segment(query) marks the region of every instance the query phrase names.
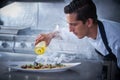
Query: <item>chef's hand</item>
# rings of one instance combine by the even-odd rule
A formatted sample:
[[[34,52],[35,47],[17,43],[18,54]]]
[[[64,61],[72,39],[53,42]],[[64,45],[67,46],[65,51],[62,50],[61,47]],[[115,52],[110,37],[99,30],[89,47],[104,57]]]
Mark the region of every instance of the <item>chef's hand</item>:
[[[47,46],[48,46],[54,35],[53,33],[50,33],[46,34],[40,34],[36,39],[35,44],[36,46],[39,42],[44,41],[45,41]]]

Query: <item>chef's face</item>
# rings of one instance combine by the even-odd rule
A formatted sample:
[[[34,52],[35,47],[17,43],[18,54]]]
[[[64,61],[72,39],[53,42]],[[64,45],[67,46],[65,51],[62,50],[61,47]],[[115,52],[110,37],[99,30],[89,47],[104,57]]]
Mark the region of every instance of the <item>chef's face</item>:
[[[88,35],[89,31],[88,25],[86,21],[84,24],[81,20],[77,20],[76,16],[77,18],[77,14],[76,13],[72,13],[70,14],[66,14],[66,18],[69,25],[69,29],[71,33],[72,32],[80,39]]]

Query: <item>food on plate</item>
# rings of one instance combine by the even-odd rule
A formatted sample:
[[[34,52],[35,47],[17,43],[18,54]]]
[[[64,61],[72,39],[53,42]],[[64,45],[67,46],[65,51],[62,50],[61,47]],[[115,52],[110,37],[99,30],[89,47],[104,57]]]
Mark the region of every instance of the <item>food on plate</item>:
[[[26,64],[21,66],[21,68],[26,69],[50,69],[57,68],[61,68],[65,67],[65,65],[58,63],[60,64],[51,65],[53,64],[45,64],[47,65],[44,64],[38,63],[34,65],[32,64]]]

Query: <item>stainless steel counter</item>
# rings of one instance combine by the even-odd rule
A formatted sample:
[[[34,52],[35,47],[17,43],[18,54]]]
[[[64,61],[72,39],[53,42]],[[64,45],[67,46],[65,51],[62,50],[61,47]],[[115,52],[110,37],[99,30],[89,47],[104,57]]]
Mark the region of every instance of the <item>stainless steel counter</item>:
[[[7,52],[6,54],[5,52],[3,59],[1,56],[0,59],[0,80],[91,80],[89,79],[94,80],[101,80],[102,67],[101,62],[94,60],[76,60],[71,62],[81,62],[81,64],[80,65],[73,68],[69,70],[62,72],[51,72],[47,73],[37,72],[31,72],[19,71],[15,71],[8,67],[10,65],[7,63],[12,63],[16,62],[18,63],[27,61],[32,60],[30,61],[34,60],[34,55],[33,58],[29,55],[29,56],[24,55],[20,56],[20,54],[16,54],[16,56],[14,52],[13,54],[8,56]],[[4,59],[6,56],[7,54],[7,58],[5,59]]]

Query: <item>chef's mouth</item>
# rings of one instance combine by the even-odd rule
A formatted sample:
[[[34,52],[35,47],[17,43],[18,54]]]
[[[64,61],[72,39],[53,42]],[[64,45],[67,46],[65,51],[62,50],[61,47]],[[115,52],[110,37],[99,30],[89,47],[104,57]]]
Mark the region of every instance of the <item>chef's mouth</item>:
[[[77,33],[73,32],[73,34],[77,36]]]
[[[75,36],[76,36],[80,39],[84,38],[83,37],[74,32],[73,32]]]

